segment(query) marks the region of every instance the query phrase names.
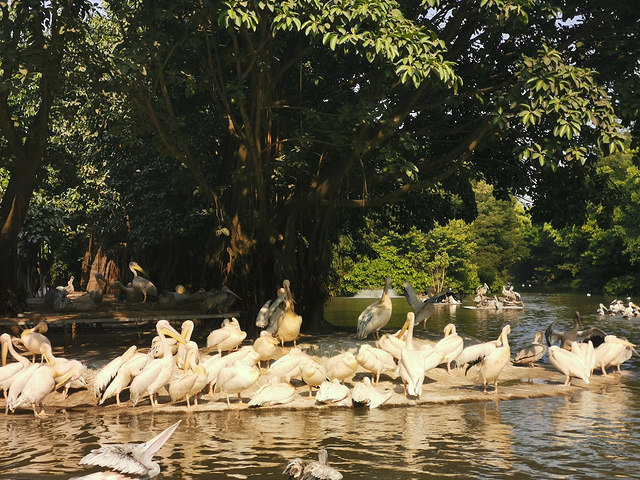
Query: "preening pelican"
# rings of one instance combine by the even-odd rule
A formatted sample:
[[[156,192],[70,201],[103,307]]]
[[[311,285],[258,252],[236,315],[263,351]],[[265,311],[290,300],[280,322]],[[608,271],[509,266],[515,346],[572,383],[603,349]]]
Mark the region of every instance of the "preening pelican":
[[[404,347],[406,338],[406,333],[409,323],[407,320],[401,329],[393,334],[383,334],[376,343],[377,347],[391,354],[396,360],[400,359],[401,352]]]
[[[273,377],[270,382],[260,387],[250,400],[248,404],[249,407],[259,407],[265,405],[270,406],[280,404],[286,404],[292,402],[294,398],[296,390],[294,386],[288,383],[280,382],[277,378]]]
[[[432,355],[438,355],[442,356],[442,361],[439,363],[446,363],[447,373],[451,374],[451,363],[462,353],[464,346],[464,340],[457,334],[455,324],[448,324],[444,329],[444,338],[437,342],[435,346]],[[428,357],[425,362],[429,361]]]
[[[452,292],[449,290],[438,293],[424,300],[420,299],[416,291],[408,281],[405,281],[404,286],[404,294],[409,304],[415,313],[416,317],[414,322],[418,324],[422,321],[424,330],[426,327],[426,323],[434,311],[434,304],[439,302]]]
[[[286,295],[285,304],[285,312],[278,322],[278,328],[276,337],[280,339],[283,352],[284,350],[284,343],[292,341],[295,349],[297,340],[300,335],[300,330],[302,322],[302,316],[295,314],[294,303],[290,288],[290,280],[283,280],[283,287]]]
[[[276,358],[277,352],[277,348],[279,344],[278,340],[269,332],[266,329],[260,332],[259,337],[254,341],[253,348],[260,356],[259,361],[267,361],[267,368],[269,368],[270,361]]]
[[[541,342],[544,336],[543,332],[537,331],[535,334],[534,341],[519,351],[513,361],[514,364],[523,365],[529,365],[530,367],[534,367],[536,362],[542,359],[548,348]]]
[[[345,385],[341,384],[337,378],[332,381],[324,381],[320,386],[315,398],[317,403],[336,403],[345,399],[349,393],[349,388]]]
[[[461,352],[452,363],[452,365],[455,361],[455,367],[463,367],[469,364],[476,364],[491,353],[498,347],[501,345],[500,335],[497,340],[490,341],[467,346]]]
[[[86,388],[87,384],[84,378],[86,370],[86,366],[79,361],[74,359],[68,359],[54,356],[52,352],[51,346],[44,343],[41,347],[41,354],[46,359],[47,363],[54,368],[56,375],[54,379],[57,384],[54,388],[58,388],[64,385],[63,398],[67,397],[69,388]]]
[[[26,329],[21,332],[20,338],[24,346],[33,356],[33,361],[35,362],[36,355],[41,355],[40,348],[42,344],[47,344],[51,346],[50,340],[42,334],[48,331],[47,323],[41,322],[31,329]],[[41,364],[42,362],[42,356],[41,358]]]
[[[243,342],[247,335],[245,331],[241,330],[240,324],[236,318],[232,318],[223,320],[221,328],[211,331],[207,338],[207,349],[217,349],[218,353],[222,354],[222,351],[230,351],[238,347]]]
[[[553,345],[548,349],[548,355],[550,363],[557,369],[566,376],[564,385],[569,386],[572,378],[580,378],[588,385],[590,373],[582,359],[572,351]]]
[[[36,370],[43,365],[34,363],[23,369],[14,375],[13,379],[6,395],[6,399],[5,414],[7,414],[10,408],[17,400],[22,391]]]
[[[123,285],[120,281],[116,281],[110,284],[110,288],[120,290],[128,303],[139,303],[143,301],[144,297],[141,291],[131,286],[127,286]]]
[[[143,303],[146,302],[148,295],[156,299],[158,298],[158,294],[157,289],[153,283],[146,278],[139,276],[138,271],[144,275],[149,276],[135,261],[129,262],[129,268],[133,274],[134,277],[131,283],[133,288],[140,292],[143,296]]]
[[[371,333],[374,333],[379,340],[379,330],[385,326],[389,322],[392,312],[392,303],[389,294],[389,289],[392,279],[387,277],[385,283],[381,299],[371,304],[362,311],[358,318],[356,338],[363,340]]]
[[[478,376],[483,383],[484,393],[487,394],[487,382],[494,382],[494,393],[498,393],[498,378],[505,366],[509,363],[511,356],[510,346],[508,340],[508,336],[511,330],[510,325],[505,325],[502,330],[500,337],[501,345],[481,361]]]
[[[181,326],[180,336],[184,339],[187,344],[191,341],[191,337],[195,328],[193,320],[185,320]],[[178,344],[177,357],[176,359],[178,367],[182,368],[185,360],[187,349],[186,345],[180,343]],[[197,348],[192,359],[192,365],[200,363],[199,352]]]
[[[286,293],[283,287],[278,290],[278,296],[273,302],[269,300],[265,303],[258,313],[256,319],[256,327],[264,329],[273,334],[277,332],[277,323],[284,312],[282,305],[286,298]]]
[[[355,384],[352,393],[352,403],[354,407],[367,406],[371,409],[377,408],[388,400],[393,395],[393,391],[389,389],[384,392],[380,392],[373,386],[369,377],[364,377],[362,381]]]
[[[45,397],[56,389],[55,377],[59,375],[54,368],[48,365],[42,365],[38,368],[34,369],[28,380],[15,399],[12,398],[8,399],[7,407],[12,411],[22,404],[28,404],[32,407],[35,417],[46,416],[42,403]]]
[[[400,360],[398,365],[401,378],[403,382],[406,396],[415,396],[419,398],[422,394],[422,388],[425,372],[425,361],[422,353],[414,348],[413,341],[413,334],[415,322],[415,314],[408,311],[407,316],[409,323],[407,330],[407,337],[404,348],[402,350]]]
[[[296,347],[291,349],[289,353],[284,355],[271,364],[270,368],[268,369],[267,374],[270,378],[274,377],[288,382],[293,378],[301,378],[302,374],[302,367],[308,362],[312,361],[310,357],[305,353]]]
[[[372,381],[373,385],[377,384],[382,373],[386,373],[395,378],[396,363],[393,356],[384,350],[373,347],[367,344],[362,344],[356,359],[359,365],[372,373]]]
[[[301,375],[302,379],[309,387],[309,397],[313,396],[312,395],[312,390],[314,386],[319,387],[325,380],[327,376],[325,368],[317,362],[310,360],[301,367]]]
[[[560,341],[561,347],[566,348],[566,344],[573,341],[582,342],[592,341],[594,347],[598,347],[604,340],[607,334],[598,328],[594,327],[584,330],[582,324],[579,312],[576,311],[574,317],[574,326],[572,329],[565,332],[559,331],[554,331],[555,320],[546,330],[545,335],[547,346],[553,345]]]
[[[595,349],[595,359],[594,366],[601,369],[603,376],[607,376],[606,367],[608,367],[620,357],[627,348],[635,349],[635,345],[625,339],[619,338],[614,335],[607,335],[604,340],[604,342]]]
[[[2,367],[0,367],[0,387],[3,391],[5,398],[7,397],[7,393],[16,375],[25,368],[29,367],[31,363],[27,358],[17,353],[13,346],[11,336],[7,333],[3,333],[0,337],[0,341],[2,345]],[[7,364],[7,356],[9,352],[16,361],[11,363]]]
[[[134,406],[136,405],[143,395],[148,394],[150,398],[151,406],[158,406],[157,392],[168,383],[171,378],[173,371],[174,363],[165,334],[168,335],[180,343],[186,343],[177,331],[165,320],[159,320],[156,325],[156,329],[161,343],[162,353],[162,357],[152,361],[135,377],[131,383],[130,390],[131,400]]]
[[[340,480],[343,478],[342,474],[335,469],[329,466],[328,459],[328,454],[325,449],[321,449],[318,454],[318,461],[306,461],[300,458],[295,458],[288,463],[283,472],[284,475],[288,475],[290,479],[309,480]]]
[[[104,276],[100,273],[96,273],[94,276],[97,284],[97,288],[88,292],[90,298],[96,305],[101,303],[103,299],[105,288],[107,282]]]
[[[156,476],[160,473],[160,466],[156,463],[152,461],[154,454],[162,447],[177,428],[181,422],[180,420],[149,441],[139,444],[114,444],[104,445],[97,449],[92,450],[91,452],[80,460],[80,465],[94,465],[109,468],[130,475],[134,475],[149,478]]]
[[[221,392],[225,394],[228,406],[231,407],[229,396],[231,394],[237,394],[240,404],[243,403],[241,394],[246,390],[255,384],[260,374],[258,368],[254,366],[248,366],[239,361],[235,361],[233,365],[222,368],[218,374],[215,389],[216,392]]]
[[[328,380],[338,379],[342,384],[347,379],[351,377],[356,373],[358,366],[355,356],[350,352],[343,352],[328,359],[325,364],[325,368]]]
[[[198,395],[208,383],[208,373],[205,368],[197,363],[198,347],[194,341],[189,341],[186,346],[185,360],[182,366],[182,375],[177,376],[170,381],[169,386],[169,394],[173,402],[186,400],[187,407],[192,407],[189,400],[192,395],[194,398],[194,405],[198,405]]]

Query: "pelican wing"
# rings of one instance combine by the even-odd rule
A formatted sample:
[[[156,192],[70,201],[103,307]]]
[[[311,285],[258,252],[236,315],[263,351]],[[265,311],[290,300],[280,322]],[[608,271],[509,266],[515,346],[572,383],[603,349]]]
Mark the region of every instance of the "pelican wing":
[[[131,455],[136,445],[120,444],[114,444],[110,445],[104,445],[97,449],[93,450],[79,461],[80,465],[94,465],[109,468],[127,474],[143,476],[148,474],[148,468],[138,461],[134,459]]]
[[[590,340],[593,342],[594,347],[597,347],[604,342],[604,338],[608,335],[600,329],[596,327],[591,328],[586,330],[582,330],[577,332],[576,341],[581,342],[586,342]]]
[[[322,464],[316,461],[307,463],[307,464],[304,470],[304,476],[300,479],[306,479],[313,480],[311,479],[326,480],[341,480],[344,476],[335,469],[327,465]]]
[[[407,301],[411,307],[415,312],[419,312],[424,306],[424,302],[419,298],[416,291],[407,280],[404,284],[404,294]]]
[[[545,331],[545,338],[547,345],[547,346],[551,346],[555,344],[559,341],[560,341],[562,337],[557,333],[553,330],[554,324],[555,326],[555,321],[549,325]]]

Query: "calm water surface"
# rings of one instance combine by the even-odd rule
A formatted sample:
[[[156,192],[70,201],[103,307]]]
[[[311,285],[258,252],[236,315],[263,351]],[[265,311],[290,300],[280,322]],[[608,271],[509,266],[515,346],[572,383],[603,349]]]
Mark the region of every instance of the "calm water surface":
[[[31,479],[63,479],[96,471],[77,466],[79,459],[102,442],[142,442],[182,418],[183,423],[154,458],[162,465],[160,479],[281,478],[286,461],[295,456],[314,457],[319,447],[328,448],[331,464],[342,472],[345,479],[381,479],[464,478],[493,479],[640,478],[640,359],[635,357],[623,366],[624,372],[616,385],[589,388],[564,397],[511,401],[380,409],[371,411],[342,408],[303,412],[237,411],[189,414],[137,414],[130,410],[100,415],[72,412],[38,420],[27,413],[0,418],[0,478]],[[608,304],[612,299],[572,294],[521,292],[527,308],[522,311],[484,312],[452,307],[440,307],[428,323],[429,332],[441,331],[447,323],[454,322],[463,333],[482,339],[496,338],[505,322],[513,325],[510,340],[513,351],[533,339],[533,333],[557,320],[557,329],[570,329],[574,311],[579,310],[586,326],[597,325],[608,332],[640,342],[640,320],[600,318],[595,314],[599,301]],[[327,317],[333,324],[354,325],[358,314],[373,299],[334,299],[327,309]],[[105,358],[122,352],[120,343],[111,339],[97,346],[87,343],[69,353],[78,359],[81,350],[100,351]],[[406,317],[407,305],[403,298],[396,298],[391,326],[399,327]]]

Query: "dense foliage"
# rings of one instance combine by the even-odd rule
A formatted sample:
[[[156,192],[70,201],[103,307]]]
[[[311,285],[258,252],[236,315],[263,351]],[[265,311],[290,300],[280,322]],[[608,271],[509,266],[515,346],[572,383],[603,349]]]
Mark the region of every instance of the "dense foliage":
[[[387,273],[369,275],[357,270],[392,267],[392,254],[419,272],[414,280],[420,287],[453,285],[467,290],[477,281],[500,282],[510,278],[512,268],[544,244],[571,245],[563,229],[591,218],[594,212],[618,212],[622,250],[634,262],[639,248],[630,212],[613,203],[607,171],[598,164],[600,157],[623,149],[622,127],[637,128],[637,25],[640,9],[634,2],[587,2],[575,0],[374,0],[316,1],[234,0],[209,2],[130,0],[104,3],[92,12],[87,1],[1,3],[0,149],[8,180],[0,208],[0,287],[14,282],[17,248],[47,257],[47,271],[62,278],[81,265],[84,275],[97,258],[96,248],[122,268],[134,257],[146,265],[163,289],[179,282],[209,288],[227,284],[241,293],[250,310],[271,296],[284,277],[291,278],[301,314],[312,324],[321,324],[322,305],[330,291],[352,291],[358,284],[339,272],[379,280]],[[577,260],[538,265],[540,276],[560,278],[556,271],[576,273]],[[514,194],[531,202],[531,219],[549,226],[537,232],[509,197]],[[32,210],[22,233],[27,208],[33,196]],[[492,194],[471,187],[490,184]]]

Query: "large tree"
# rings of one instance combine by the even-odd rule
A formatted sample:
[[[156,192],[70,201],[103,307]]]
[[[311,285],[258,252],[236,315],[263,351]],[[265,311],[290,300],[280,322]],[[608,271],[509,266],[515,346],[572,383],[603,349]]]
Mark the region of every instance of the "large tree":
[[[451,183],[463,185],[478,177],[494,185],[499,197],[514,192],[549,201],[558,188],[571,189],[572,184],[558,185],[558,178],[581,182],[601,150],[614,150],[622,146],[616,114],[628,123],[635,119],[633,107],[614,103],[629,87],[637,59],[637,7],[625,2],[591,2],[564,0],[449,0],[398,1],[378,0],[307,1],[239,0],[201,2],[110,2],[109,10],[120,27],[121,42],[113,48],[114,77],[143,122],[152,125],[162,148],[189,169],[198,192],[215,206],[219,237],[218,260],[222,281],[234,284],[254,306],[270,296],[282,278],[290,277],[305,321],[320,326],[330,259],[330,235],[343,209],[374,207],[403,200],[409,193]],[[571,212],[546,208],[561,221],[573,221],[585,211],[577,204]],[[214,141],[206,137],[197,119],[207,118]]]
[[[80,76],[84,78],[86,62],[79,60],[88,47],[85,43],[85,21],[92,6],[90,2],[82,0],[24,1],[0,2],[0,131],[2,135],[3,158],[0,165],[7,168],[10,173],[8,183],[2,194],[0,206],[0,311],[11,311],[16,305],[10,300],[16,287],[16,240],[27,214],[29,203],[37,181],[37,176],[45,159],[49,143],[51,118],[55,115],[59,118],[71,115],[70,111],[59,111],[54,114],[54,110],[61,105],[60,98],[67,84]]]

